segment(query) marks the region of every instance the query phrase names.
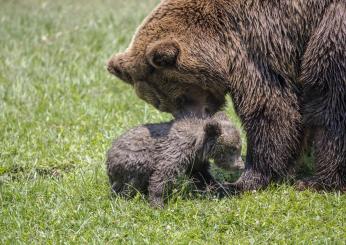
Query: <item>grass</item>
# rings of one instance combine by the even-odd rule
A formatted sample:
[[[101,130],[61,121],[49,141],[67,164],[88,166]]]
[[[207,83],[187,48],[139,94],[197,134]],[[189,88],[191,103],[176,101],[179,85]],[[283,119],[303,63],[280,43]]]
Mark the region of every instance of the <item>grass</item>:
[[[244,194],[240,196],[221,199],[207,197],[191,196],[182,189],[177,191],[163,210],[151,209],[143,196],[137,195],[133,200],[127,200],[110,195],[104,164],[106,151],[113,139],[129,128],[142,123],[166,121],[170,115],[160,113],[137,98],[131,88],[110,76],[105,69],[106,60],[114,53],[126,48],[136,27],[159,1],[149,0],[142,1],[98,0],[73,1],[3,0],[0,4],[0,238],[0,244],[61,243],[102,243],[165,244],[169,243],[186,244],[265,244],[269,242],[280,244],[346,244],[346,196],[335,193],[297,192],[289,185],[273,186],[264,191]],[[240,125],[230,106],[228,114]]]

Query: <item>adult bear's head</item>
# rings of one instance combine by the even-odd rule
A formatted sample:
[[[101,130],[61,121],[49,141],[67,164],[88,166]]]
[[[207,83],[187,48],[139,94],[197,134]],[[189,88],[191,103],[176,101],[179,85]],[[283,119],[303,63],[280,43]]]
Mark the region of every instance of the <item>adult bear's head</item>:
[[[191,113],[200,116],[207,114],[212,114],[220,109],[224,105],[230,66],[229,56],[227,46],[228,38],[225,31],[227,27],[225,8],[225,0],[164,0],[159,5],[144,21],[137,31],[130,45],[125,52],[114,55],[108,62],[108,71],[133,86],[138,96],[162,111],[171,113],[176,117],[184,116]]]

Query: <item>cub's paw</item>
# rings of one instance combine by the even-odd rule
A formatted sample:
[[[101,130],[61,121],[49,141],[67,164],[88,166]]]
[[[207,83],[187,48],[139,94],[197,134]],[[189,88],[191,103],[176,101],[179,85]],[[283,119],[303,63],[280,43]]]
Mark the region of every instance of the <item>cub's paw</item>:
[[[222,182],[224,183],[218,183],[213,185],[209,185],[209,190],[211,190],[211,194],[212,193],[218,197],[218,198],[222,198],[232,196],[236,194],[237,192],[233,186],[232,183],[226,182]]]

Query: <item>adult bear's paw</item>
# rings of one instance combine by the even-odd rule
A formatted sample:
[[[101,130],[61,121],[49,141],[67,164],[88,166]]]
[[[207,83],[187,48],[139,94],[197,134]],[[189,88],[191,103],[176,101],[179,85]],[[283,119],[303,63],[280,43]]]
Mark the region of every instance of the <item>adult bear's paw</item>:
[[[232,185],[235,189],[236,190],[240,192],[257,190],[266,188],[268,185],[270,181],[270,177],[267,175],[263,173],[261,173],[252,169],[247,169],[236,182],[232,183]]]

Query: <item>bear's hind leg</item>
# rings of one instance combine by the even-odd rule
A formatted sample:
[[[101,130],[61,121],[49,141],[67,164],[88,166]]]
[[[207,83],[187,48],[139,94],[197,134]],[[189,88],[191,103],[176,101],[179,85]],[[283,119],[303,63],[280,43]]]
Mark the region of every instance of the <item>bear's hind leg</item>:
[[[341,189],[345,190],[346,184],[346,2],[340,1],[330,5],[323,18],[319,26],[314,32],[308,44],[303,61],[301,79],[304,85],[304,95],[305,105],[304,112],[305,122],[308,127],[317,128],[313,142],[315,151],[316,165],[316,175],[310,179],[301,181],[297,184],[299,189],[311,188],[318,189]]]
[[[307,178],[297,182],[298,189],[302,190],[306,189],[325,190],[329,190],[336,189],[346,191],[346,136],[344,132],[340,135],[336,134],[332,131],[327,129],[321,129],[316,132],[314,139],[314,152],[316,160],[316,174],[311,178]]]
[[[145,176],[139,175],[134,175],[134,176],[127,174],[129,175],[124,174],[123,172],[124,176],[112,176],[110,179],[111,191],[115,194],[119,195],[126,198],[131,198],[135,196],[138,192],[146,194],[148,187],[148,182]]]

